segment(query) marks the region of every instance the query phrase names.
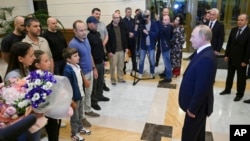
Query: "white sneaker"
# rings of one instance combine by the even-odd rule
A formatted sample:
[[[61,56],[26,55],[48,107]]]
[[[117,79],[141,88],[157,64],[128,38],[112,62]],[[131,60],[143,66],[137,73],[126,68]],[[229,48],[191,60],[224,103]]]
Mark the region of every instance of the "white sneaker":
[[[65,122],[61,122],[60,127],[62,128],[66,127],[66,123]]]
[[[142,74],[139,74],[138,77],[140,80],[142,78]]]
[[[81,134],[85,134],[90,135],[91,133],[91,131],[85,128],[83,128],[78,132]]]
[[[154,74],[150,74],[150,78],[153,78],[153,80],[155,76],[154,75]]]
[[[79,133],[75,134],[77,135],[71,136],[72,141],[84,141],[85,140],[82,136],[81,137]]]
[[[84,140],[84,139],[79,133],[75,134],[78,136],[79,140]]]

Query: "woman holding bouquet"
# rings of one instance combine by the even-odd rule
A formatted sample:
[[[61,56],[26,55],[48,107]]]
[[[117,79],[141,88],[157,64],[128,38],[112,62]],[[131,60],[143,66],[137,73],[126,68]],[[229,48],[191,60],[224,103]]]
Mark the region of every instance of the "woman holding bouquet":
[[[50,61],[48,56],[44,51],[40,50],[35,50],[34,53],[36,59],[34,61],[30,68],[31,70],[31,71],[39,69],[43,71],[49,71],[50,67]],[[48,141],[58,141],[59,139],[59,133],[61,121],[60,119],[55,119],[51,117],[46,116],[48,119],[48,121],[45,127],[46,130],[48,135]]]
[[[20,78],[20,79],[27,76],[29,72],[29,66],[31,66],[35,58],[34,55],[34,51],[31,45],[27,43],[22,42],[18,42],[12,46],[10,53],[10,57],[8,66],[5,78],[5,82],[6,81],[12,78]],[[19,141],[40,141],[40,130],[37,131],[33,133],[32,133],[29,131],[26,132],[17,139]],[[36,116],[41,116],[37,114],[36,114]]]

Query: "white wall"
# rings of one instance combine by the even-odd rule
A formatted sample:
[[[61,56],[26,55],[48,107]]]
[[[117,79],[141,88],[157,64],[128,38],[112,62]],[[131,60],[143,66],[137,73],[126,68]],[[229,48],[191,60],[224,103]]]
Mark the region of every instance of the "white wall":
[[[25,16],[34,12],[34,10],[32,0],[0,0],[0,7],[14,7],[12,6],[16,7],[13,9],[12,16],[14,17],[18,15]]]
[[[53,16],[59,19],[63,24],[65,28],[71,28],[72,30],[72,25],[74,21],[79,19],[84,21],[85,22],[87,17],[91,15],[91,10],[96,7],[101,9],[101,21],[102,21],[106,24],[110,23],[112,16],[111,16],[115,10],[119,9],[121,12],[121,16],[124,17],[124,12],[126,7],[131,7],[133,11],[133,15],[135,9],[139,8],[144,10],[146,6],[145,7],[146,3],[145,0],[47,0],[48,9],[50,16]]]
[[[86,21],[86,18],[91,15],[91,10],[96,7],[101,9],[101,21],[102,21],[106,24],[110,23],[112,15],[115,10],[120,9],[121,13],[121,16],[124,17],[124,11],[126,7],[131,7],[133,11],[133,15],[135,9],[139,8],[143,10],[145,9],[146,5],[146,1],[144,0],[47,0],[49,15],[58,18],[63,24],[65,28],[69,28],[72,29],[72,23],[76,20],[80,19],[81,20]],[[0,7],[9,7],[13,6],[15,7],[13,11],[13,17],[17,15],[27,15],[34,12],[33,4],[33,0],[0,0]]]

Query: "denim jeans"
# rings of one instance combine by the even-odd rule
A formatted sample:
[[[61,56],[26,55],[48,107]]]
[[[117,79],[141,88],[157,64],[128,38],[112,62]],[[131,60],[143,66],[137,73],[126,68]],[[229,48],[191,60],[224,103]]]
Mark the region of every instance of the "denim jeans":
[[[149,57],[148,55],[150,66],[150,73],[153,74],[155,73],[155,50],[153,49],[149,50],[149,46],[148,45],[146,50],[140,49],[140,51],[139,58],[140,56],[139,65],[139,74],[143,74],[144,66],[145,57],[148,52]]]
[[[170,50],[168,51],[162,51],[162,55],[165,68],[165,73],[166,79],[171,79],[172,77],[172,69],[170,57]]]

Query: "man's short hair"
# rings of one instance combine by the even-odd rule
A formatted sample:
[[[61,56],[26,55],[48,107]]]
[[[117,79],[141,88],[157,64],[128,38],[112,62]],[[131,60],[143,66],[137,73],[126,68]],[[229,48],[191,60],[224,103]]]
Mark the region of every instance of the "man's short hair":
[[[85,23],[81,20],[76,20],[73,24],[73,29],[77,29],[76,26],[77,23]]]
[[[125,7],[125,12],[129,10],[133,11],[132,10],[131,7],[127,7],[126,9]]]
[[[92,14],[96,11],[100,12],[102,11],[98,8],[93,8],[92,10]]]
[[[30,26],[31,24],[31,22],[39,22],[39,20],[34,17],[27,17],[26,19],[25,17],[24,24],[25,28],[26,26]]]
[[[76,50],[78,49],[72,48],[66,47],[68,48],[63,49],[63,51],[62,55],[65,60],[70,59],[72,56],[73,55],[79,52]]]

